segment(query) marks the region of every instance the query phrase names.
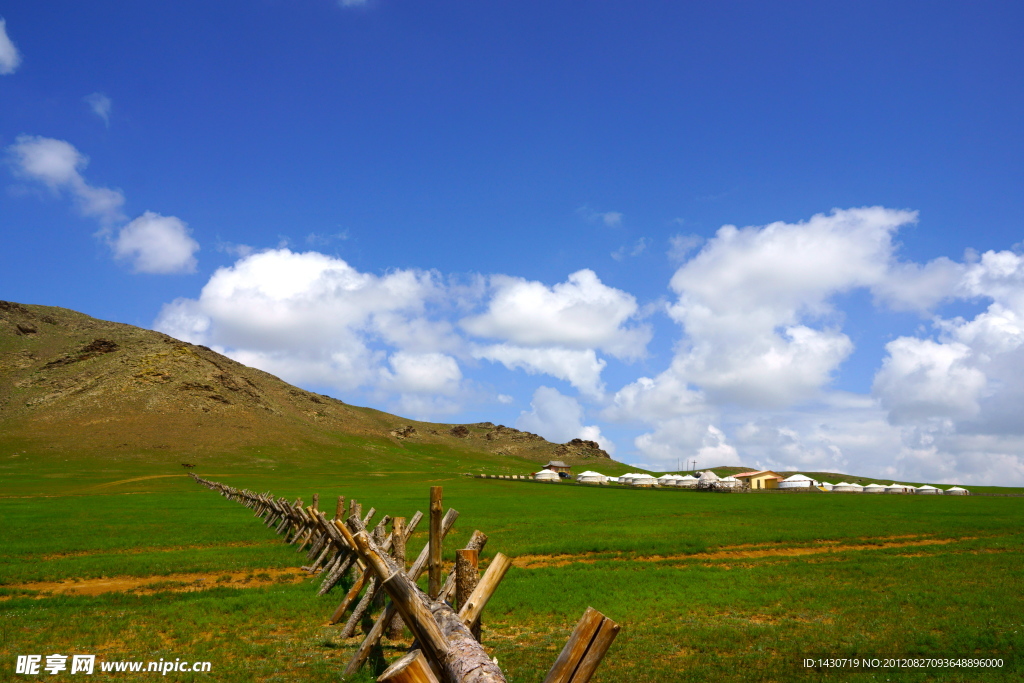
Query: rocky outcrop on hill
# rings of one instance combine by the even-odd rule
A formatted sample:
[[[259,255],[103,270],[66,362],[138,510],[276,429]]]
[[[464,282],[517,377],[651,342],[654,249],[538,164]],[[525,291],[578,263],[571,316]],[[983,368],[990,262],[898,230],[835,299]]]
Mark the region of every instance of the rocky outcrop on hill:
[[[484,435],[487,440],[499,440],[516,442],[529,441],[544,441],[543,437],[532,433],[504,426],[505,425],[498,425]]]
[[[610,455],[604,450],[600,448],[599,444],[593,441],[576,438],[564,444],[557,446],[555,450],[555,455],[570,458],[603,458],[610,459]]]

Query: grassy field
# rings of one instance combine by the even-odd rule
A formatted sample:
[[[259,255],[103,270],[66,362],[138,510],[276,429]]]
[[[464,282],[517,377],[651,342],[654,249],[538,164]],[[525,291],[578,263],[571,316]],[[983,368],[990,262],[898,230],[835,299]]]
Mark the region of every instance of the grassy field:
[[[593,605],[624,627],[598,672],[597,681],[870,680],[1020,680],[1024,665],[1017,658],[1024,647],[1024,498],[821,495],[737,495],[474,479],[462,472],[528,473],[535,465],[513,459],[442,451],[437,447],[370,440],[304,452],[249,452],[205,464],[197,473],[212,480],[307,501],[317,491],[326,510],[339,493],[394,516],[427,510],[428,486],[443,485],[446,504],[462,513],[445,547],[448,560],[476,528],[490,535],[484,559],[501,550],[516,561],[485,614],[483,639],[513,682],[541,681],[584,608]],[[0,464],[0,679],[13,678],[17,654],[97,654],[99,660],[209,660],[211,674],[168,674],[169,680],[268,681],[334,681],[360,639],[341,640],[326,621],[341,595],[316,596],[316,585],[293,570],[307,560],[252,517],[249,510],[191,482],[179,465],[155,454],[101,461],[21,452]],[[1004,669],[807,673],[797,664],[810,656],[992,656],[1004,658]],[[410,548],[417,552],[427,535],[422,525]],[[404,643],[388,643],[384,653],[393,660]]]

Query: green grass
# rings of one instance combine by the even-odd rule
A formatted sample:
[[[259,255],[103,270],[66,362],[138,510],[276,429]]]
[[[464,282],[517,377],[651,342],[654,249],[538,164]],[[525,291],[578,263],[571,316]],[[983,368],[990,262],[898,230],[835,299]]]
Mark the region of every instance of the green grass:
[[[388,514],[408,516],[427,509],[429,485],[443,485],[446,504],[462,513],[445,547],[449,560],[476,528],[489,534],[484,560],[499,551],[513,557],[571,555],[561,567],[540,561],[532,568],[513,568],[485,612],[484,641],[514,683],[541,681],[583,610],[592,605],[624,626],[594,681],[873,680],[1018,680],[1024,667],[1014,656],[1024,650],[1024,498],[801,495],[721,495],[687,491],[553,485],[465,477],[461,472],[526,473],[534,464],[408,444],[353,440],[336,449],[311,449],[299,456],[284,450],[236,454],[203,464],[197,473],[218,481],[308,502],[319,491],[322,509],[333,511],[339,493]],[[242,507],[180,476],[183,468],[154,454],[97,462],[65,454],[27,454],[0,460],[0,680],[10,674],[16,654],[93,653],[106,660],[209,659],[214,670],[193,680],[242,681],[335,681],[359,640],[342,641],[325,621],[341,597],[337,592],[317,598],[315,582],[277,582],[247,589],[231,585],[229,572],[264,574],[308,562]],[[966,656],[999,652],[1009,664],[1001,671],[958,670],[806,674],[796,664],[803,656],[894,655]],[[152,593],[43,597],[19,586],[36,581],[79,581],[116,576],[153,577]],[[186,592],[176,574],[207,573],[209,590]],[[427,536],[425,522],[413,538],[409,555],[418,551]],[[804,555],[786,553],[830,546],[838,550]],[[401,651],[390,644],[384,653],[393,660]],[[925,540],[943,543],[891,546]]]

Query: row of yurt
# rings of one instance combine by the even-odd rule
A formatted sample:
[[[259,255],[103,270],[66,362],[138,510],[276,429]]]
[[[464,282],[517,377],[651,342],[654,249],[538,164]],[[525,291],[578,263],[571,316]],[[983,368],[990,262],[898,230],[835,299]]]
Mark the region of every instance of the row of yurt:
[[[543,469],[533,474],[533,478],[538,481],[553,482],[559,482],[560,480],[558,473],[547,469]]]

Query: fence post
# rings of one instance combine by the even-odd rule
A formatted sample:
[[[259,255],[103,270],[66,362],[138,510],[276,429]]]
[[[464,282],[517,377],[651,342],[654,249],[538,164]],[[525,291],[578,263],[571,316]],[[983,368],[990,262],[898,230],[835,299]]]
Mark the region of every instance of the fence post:
[[[442,501],[442,486],[432,486],[430,490],[430,509],[429,548],[430,546],[428,593],[429,597],[433,599],[437,597],[441,587],[441,568],[442,550],[441,517],[443,508]]]
[[[474,549],[461,549],[456,551],[455,573],[456,577],[456,595],[457,605],[460,610],[468,601],[479,581],[478,570],[478,551]],[[469,626],[470,630],[475,638],[479,641],[481,628],[479,619]]]

